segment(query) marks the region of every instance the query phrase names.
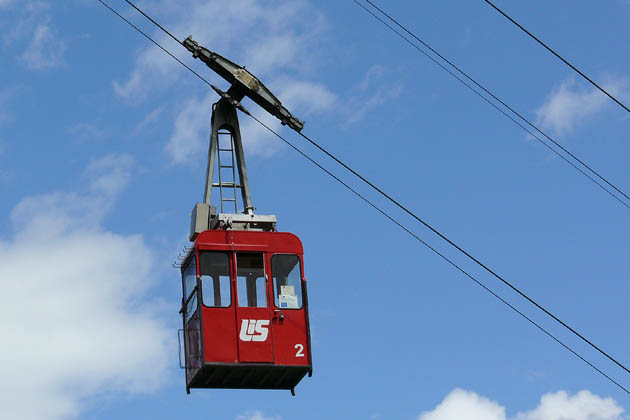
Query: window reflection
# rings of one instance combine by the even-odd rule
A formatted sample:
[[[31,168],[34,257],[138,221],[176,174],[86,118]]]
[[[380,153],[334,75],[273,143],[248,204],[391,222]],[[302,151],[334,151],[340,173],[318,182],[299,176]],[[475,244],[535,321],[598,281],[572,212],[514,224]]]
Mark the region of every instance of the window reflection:
[[[274,255],[272,258],[272,272],[274,284],[274,302],[276,307],[283,309],[298,309],[302,308],[302,293],[301,270],[300,261],[298,255]]]
[[[189,262],[183,273],[184,285],[184,294],[187,301],[190,295],[193,291],[196,285],[197,272],[196,271],[196,260],[194,256],[189,259]],[[197,296],[195,291],[195,296],[190,299],[186,308],[186,322],[193,315],[197,308]]]

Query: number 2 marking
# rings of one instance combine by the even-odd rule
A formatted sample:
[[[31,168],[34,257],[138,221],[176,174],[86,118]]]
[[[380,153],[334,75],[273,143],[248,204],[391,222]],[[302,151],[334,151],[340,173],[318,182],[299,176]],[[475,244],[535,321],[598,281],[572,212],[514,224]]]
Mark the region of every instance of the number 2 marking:
[[[303,350],[304,350],[304,346],[300,344],[297,344],[293,347],[298,350],[297,351],[295,357],[304,357]]]

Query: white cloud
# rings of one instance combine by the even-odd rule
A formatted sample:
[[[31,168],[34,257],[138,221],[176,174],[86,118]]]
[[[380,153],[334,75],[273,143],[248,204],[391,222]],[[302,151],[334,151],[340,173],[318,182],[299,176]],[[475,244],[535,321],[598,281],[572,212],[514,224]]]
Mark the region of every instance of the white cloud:
[[[611,398],[602,398],[587,391],[581,391],[572,396],[563,391],[544,395],[535,410],[520,412],[511,420],[624,420],[621,416],[625,410]],[[419,415],[418,420],[507,420],[506,409],[498,403],[468,391],[457,389],[449,394],[442,402],[431,411],[424,412]]]
[[[29,37],[31,41],[29,45],[24,52],[21,57],[29,69],[35,70],[39,70],[57,67],[63,64],[63,58],[66,48],[65,42],[59,38],[59,35],[50,27],[49,23],[46,19],[45,21],[38,23],[33,32]]]
[[[359,90],[366,91],[374,81],[377,81],[382,78],[386,74],[386,70],[383,66],[379,65],[374,65],[368,70],[359,84]]]
[[[135,164],[135,160],[129,155],[121,155],[109,154],[99,159],[92,161],[87,168],[87,172],[92,180],[90,185],[93,192],[109,197],[113,197],[125,188],[130,180],[131,172]]]
[[[136,136],[142,132],[146,128],[150,126],[156,122],[162,114],[165,108],[163,105],[158,107],[149,113],[136,125],[132,131],[132,135]]]
[[[300,112],[302,116],[307,116],[317,112],[324,112],[332,109],[337,100],[336,96],[332,93],[322,84],[300,81],[291,81],[287,80],[279,84],[283,86],[277,94],[279,98],[287,108],[296,112]]]
[[[68,129],[68,133],[79,138],[84,139],[95,139],[103,137],[105,134],[104,130],[98,127],[93,124],[87,123],[76,123]]]
[[[211,94],[203,98],[191,98],[182,107],[175,119],[173,132],[165,148],[170,157],[173,164],[182,164],[199,163],[206,160],[209,145],[210,131],[211,104],[216,101]],[[246,155],[269,156],[275,153],[281,146],[272,134],[254,120],[239,112],[239,121],[244,148]],[[277,119],[264,111],[253,107],[249,107],[256,117],[275,130],[280,129],[281,125]]]
[[[188,164],[192,161],[198,161],[208,147],[209,140],[211,107],[214,98],[209,94],[202,98],[189,98],[180,108],[180,110],[175,120],[173,133],[166,146],[166,150],[170,156],[173,164]]]
[[[269,417],[265,416],[263,412],[258,410],[255,411],[247,412],[236,417],[236,420],[280,420],[280,417]]]
[[[495,402],[491,401],[472,392],[456,389],[449,394],[433,411],[428,412],[424,412],[417,418],[420,420],[458,420],[462,419],[473,420],[506,420],[505,408],[501,407]]]
[[[15,8],[16,12],[11,17],[12,26],[2,33],[2,39],[5,46],[16,44],[16,41],[21,41],[32,37],[35,28],[39,22],[45,22],[49,20],[47,12],[50,8],[49,4],[45,1],[34,0],[19,2],[20,8]],[[14,0],[9,0],[7,7],[19,3]],[[19,51],[23,51],[22,47]]]
[[[156,47],[149,47],[141,53],[136,60],[135,67],[130,76],[125,82],[114,81],[113,86],[116,94],[132,102],[139,102],[145,99],[152,90],[170,86],[177,80],[184,70],[177,67],[179,64],[161,50]],[[160,43],[164,44],[169,41],[163,39]],[[174,51],[178,51],[174,48],[170,49]]]
[[[63,62],[63,57],[66,50],[66,44],[51,24],[50,5],[47,1],[31,0],[20,3],[20,7],[16,9],[15,16],[11,17],[11,27],[2,32],[2,40],[5,47],[20,45],[19,52],[19,59],[31,70],[42,70],[61,66]],[[0,0],[0,8],[10,6],[18,3],[11,0]]]
[[[580,125],[602,111],[611,100],[596,88],[586,89],[578,87],[573,79],[563,82],[548,95],[544,104],[539,107],[536,112],[537,118],[537,123],[545,129],[549,129],[560,135],[567,134],[573,131]],[[628,84],[620,80],[611,80],[601,86],[614,96],[626,97],[628,93]]]
[[[246,156],[254,156],[268,157],[273,155],[284,146],[282,142],[267,129],[252,118],[240,114],[240,123],[244,147]],[[276,132],[283,130],[279,120],[265,111],[261,109],[250,107],[250,111],[259,120]]]
[[[150,392],[163,383],[165,377],[170,333],[145,296],[154,283],[152,254],[140,235],[121,235],[103,229],[103,219],[116,194],[126,182],[131,165],[128,156],[109,156],[91,163],[88,174],[92,192],[86,194],[57,192],[23,199],[12,211],[11,220],[14,232],[11,238],[0,239],[0,329],[2,333],[0,352],[0,418],[32,420],[68,419],[77,416],[90,397],[111,391],[135,393]]]
[[[538,407],[531,412],[519,413],[514,420],[621,420],[624,409],[620,406],[611,398],[602,398],[585,390],[579,392],[573,396],[569,396],[566,392],[561,391],[543,396]]]
[[[229,2],[189,0],[186,7],[175,7],[167,1],[152,3],[149,13],[154,15],[179,37],[189,33],[202,45],[240,64],[244,64],[271,89],[293,114],[308,123],[308,116],[321,112],[339,113],[344,116],[344,126],[357,123],[377,107],[398,97],[402,91],[400,83],[385,82],[386,70],[381,66],[372,67],[351,93],[350,99],[342,101],[323,84],[307,80],[317,69],[324,50],[318,46],[327,26],[325,19],[305,1],[283,1],[265,4],[252,0],[234,0]],[[188,164],[192,161],[202,162],[207,154],[210,124],[210,104],[218,100],[214,92],[205,95],[193,94],[180,101],[174,123],[173,131],[165,147],[173,164]],[[138,54],[133,68],[127,80],[114,82],[114,89],[118,95],[132,102],[144,101],[150,94],[171,88],[174,83],[182,84],[192,76],[156,47],[147,47]],[[245,151],[250,156],[270,156],[283,147],[272,134],[252,120],[239,114]],[[279,122],[246,99],[244,104],[251,112],[275,130],[281,127]],[[225,89],[225,83],[201,63],[187,58],[193,67],[214,83]],[[154,37],[181,56],[187,54],[167,36],[156,31]],[[239,28],[239,36],[233,36],[234,28]]]
[[[276,34],[260,40],[254,44],[247,47],[245,55],[248,57],[249,66],[259,74],[263,74],[275,68],[290,65],[298,54],[302,43],[299,38],[289,37],[285,35]]]
[[[193,161],[199,162],[207,157],[210,131],[211,104],[217,100],[212,93],[202,98],[191,98],[181,106],[175,120],[173,132],[165,148],[174,164],[187,164]],[[337,98],[322,85],[308,82],[286,81],[282,84],[283,88],[277,95],[287,107],[302,117],[327,110],[334,105]],[[282,147],[280,142],[265,128],[252,119],[239,112],[239,120],[245,152],[248,156],[270,156]],[[267,125],[276,131],[280,129],[281,125],[277,119],[251,102],[247,106],[248,110]]]
[[[385,77],[388,73],[385,68],[379,65],[373,65],[366,73],[363,78],[354,89],[354,93],[350,96],[344,108],[347,111],[342,126],[347,127],[357,123],[366,117],[366,115],[380,105],[387,103],[398,98],[402,92],[402,84],[399,82],[391,82],[385,81]]]
[[[303,1],[285,1],[263,4],[254,0],[233,0],[227,3],[222,1],[188,0],[185,8],[178,3],[177,7],[165,0],[153,3],[147,12],[156,16],[173,33],[181,37],[191,34],[196,41],[240,64],[244,64],[259,77],[264,79],[269,74],[288,69],[298,70],[311,61],[317,50],[317,36],[324,26],[322,17]],[[168,88],[182,77],[189,78],[190,74],[157,47],[148,46],[137,55],[133,71],[126,81],[114,82],[115,92],[125,98],[143,100],[150,92]],[[158,41],[180,56],[190,57],[189,53],[164,34],[156,31],[154,35]],[[211,79],[219,80],[210,70],[204,71],[202,63],[198,62],[192,65]],[[237,27],[239,36],[232,36]],[[191,63],[192,57],[185,60]]]
[[[183,36],[190,34],[201,44],[240,64],[244,64],[274,92],[291,112],[299,118],[330,108],[336,101],[335,95],[323,85],[305,80],[313,69],[319,50],[320,34],[325,30],[326,24],[322,16],[304,1],[281,1],[266,5],[254,0],[234,0],[230,2],[189,0],[186,7],[174,8],[169,1],[154,3],[148,12],[154,14],[174,33]],[[166,146],[166,150],[174,164],[184,164],[207,153],[210,123],[210,104],[219,100],[212,91],[208,95],[190,94],[181,102],[176,115],[173,132]],[[149,47],[138,54],[132,71],[126,80],[114,82],[114,89],[118,95],[133,102],[143,101],[151,93],[170,88],[175,82],[182,83],[192,76],[156,47]],[[263,127],[256,127],[241,117],[242,131],[246,153],[254,155],[270,155],[281,146],[271,141],[268,133]],[[194,68],[220,87],[227,89],[226,84],[200,62],[187,58]],[[180,56],[189,54],[165,36],[156,32],[156,37]],[[279,124],[259,113],[258,106],[253,104],[247,108],[277,128]],[[233,36],[235,28],[239,28],[239,36]]]

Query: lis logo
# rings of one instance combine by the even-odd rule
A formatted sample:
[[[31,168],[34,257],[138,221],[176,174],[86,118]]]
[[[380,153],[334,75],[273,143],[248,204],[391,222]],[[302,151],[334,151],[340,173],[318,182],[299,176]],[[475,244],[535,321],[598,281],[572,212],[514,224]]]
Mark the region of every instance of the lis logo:
[[[270,320],[255,320],[243,319],[241,325],[240,332],[239,336],[240,340],[247,342],[253,341],[254,342],[262,342],[266,341],[268,337],[269,328]]]

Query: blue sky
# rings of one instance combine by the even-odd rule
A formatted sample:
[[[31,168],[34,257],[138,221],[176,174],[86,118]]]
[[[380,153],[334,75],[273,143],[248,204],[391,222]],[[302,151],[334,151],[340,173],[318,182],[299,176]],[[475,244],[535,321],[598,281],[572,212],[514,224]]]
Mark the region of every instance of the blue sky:
[[[343,418],[358,419],[627,420],[630,399],[625,394],[313,167],[246,117],[241,118],[254,204],[260,214],[276,214],[280,230],[296,233],[304,243],[312,327],[314,376],[298,385],[296,398],[286,392],[205,390],[186,395],[183,374],[177,366],[178,305],[181,298],[179,273],[170,265],[187,241],[189,211],[202,198],[211,104],[217,100],[215,93],[93,0],[0,0],[0,350],[0,417],[10,419],[163,419],[195,417],[247,420]],[[627,365],[629,362],[629,212],[369,16],[351,1],[155,1],[138,3],[181,39],[188,35],[256,73],[306,125],[304,131]],[[628,114],[596,91],[481,1],[388,2],[385,7],[406,25],[626,191],[630,190]],[[496,3],[626,102],[630,103],[630,2],[534,1]],[[397,217],[405,224],[627,387],[630,377],[553,323],[403,214],[362,186],[250,102],[247,107]],[[126,6],[122,0],[108,1],[220,88],[226,84]]]

